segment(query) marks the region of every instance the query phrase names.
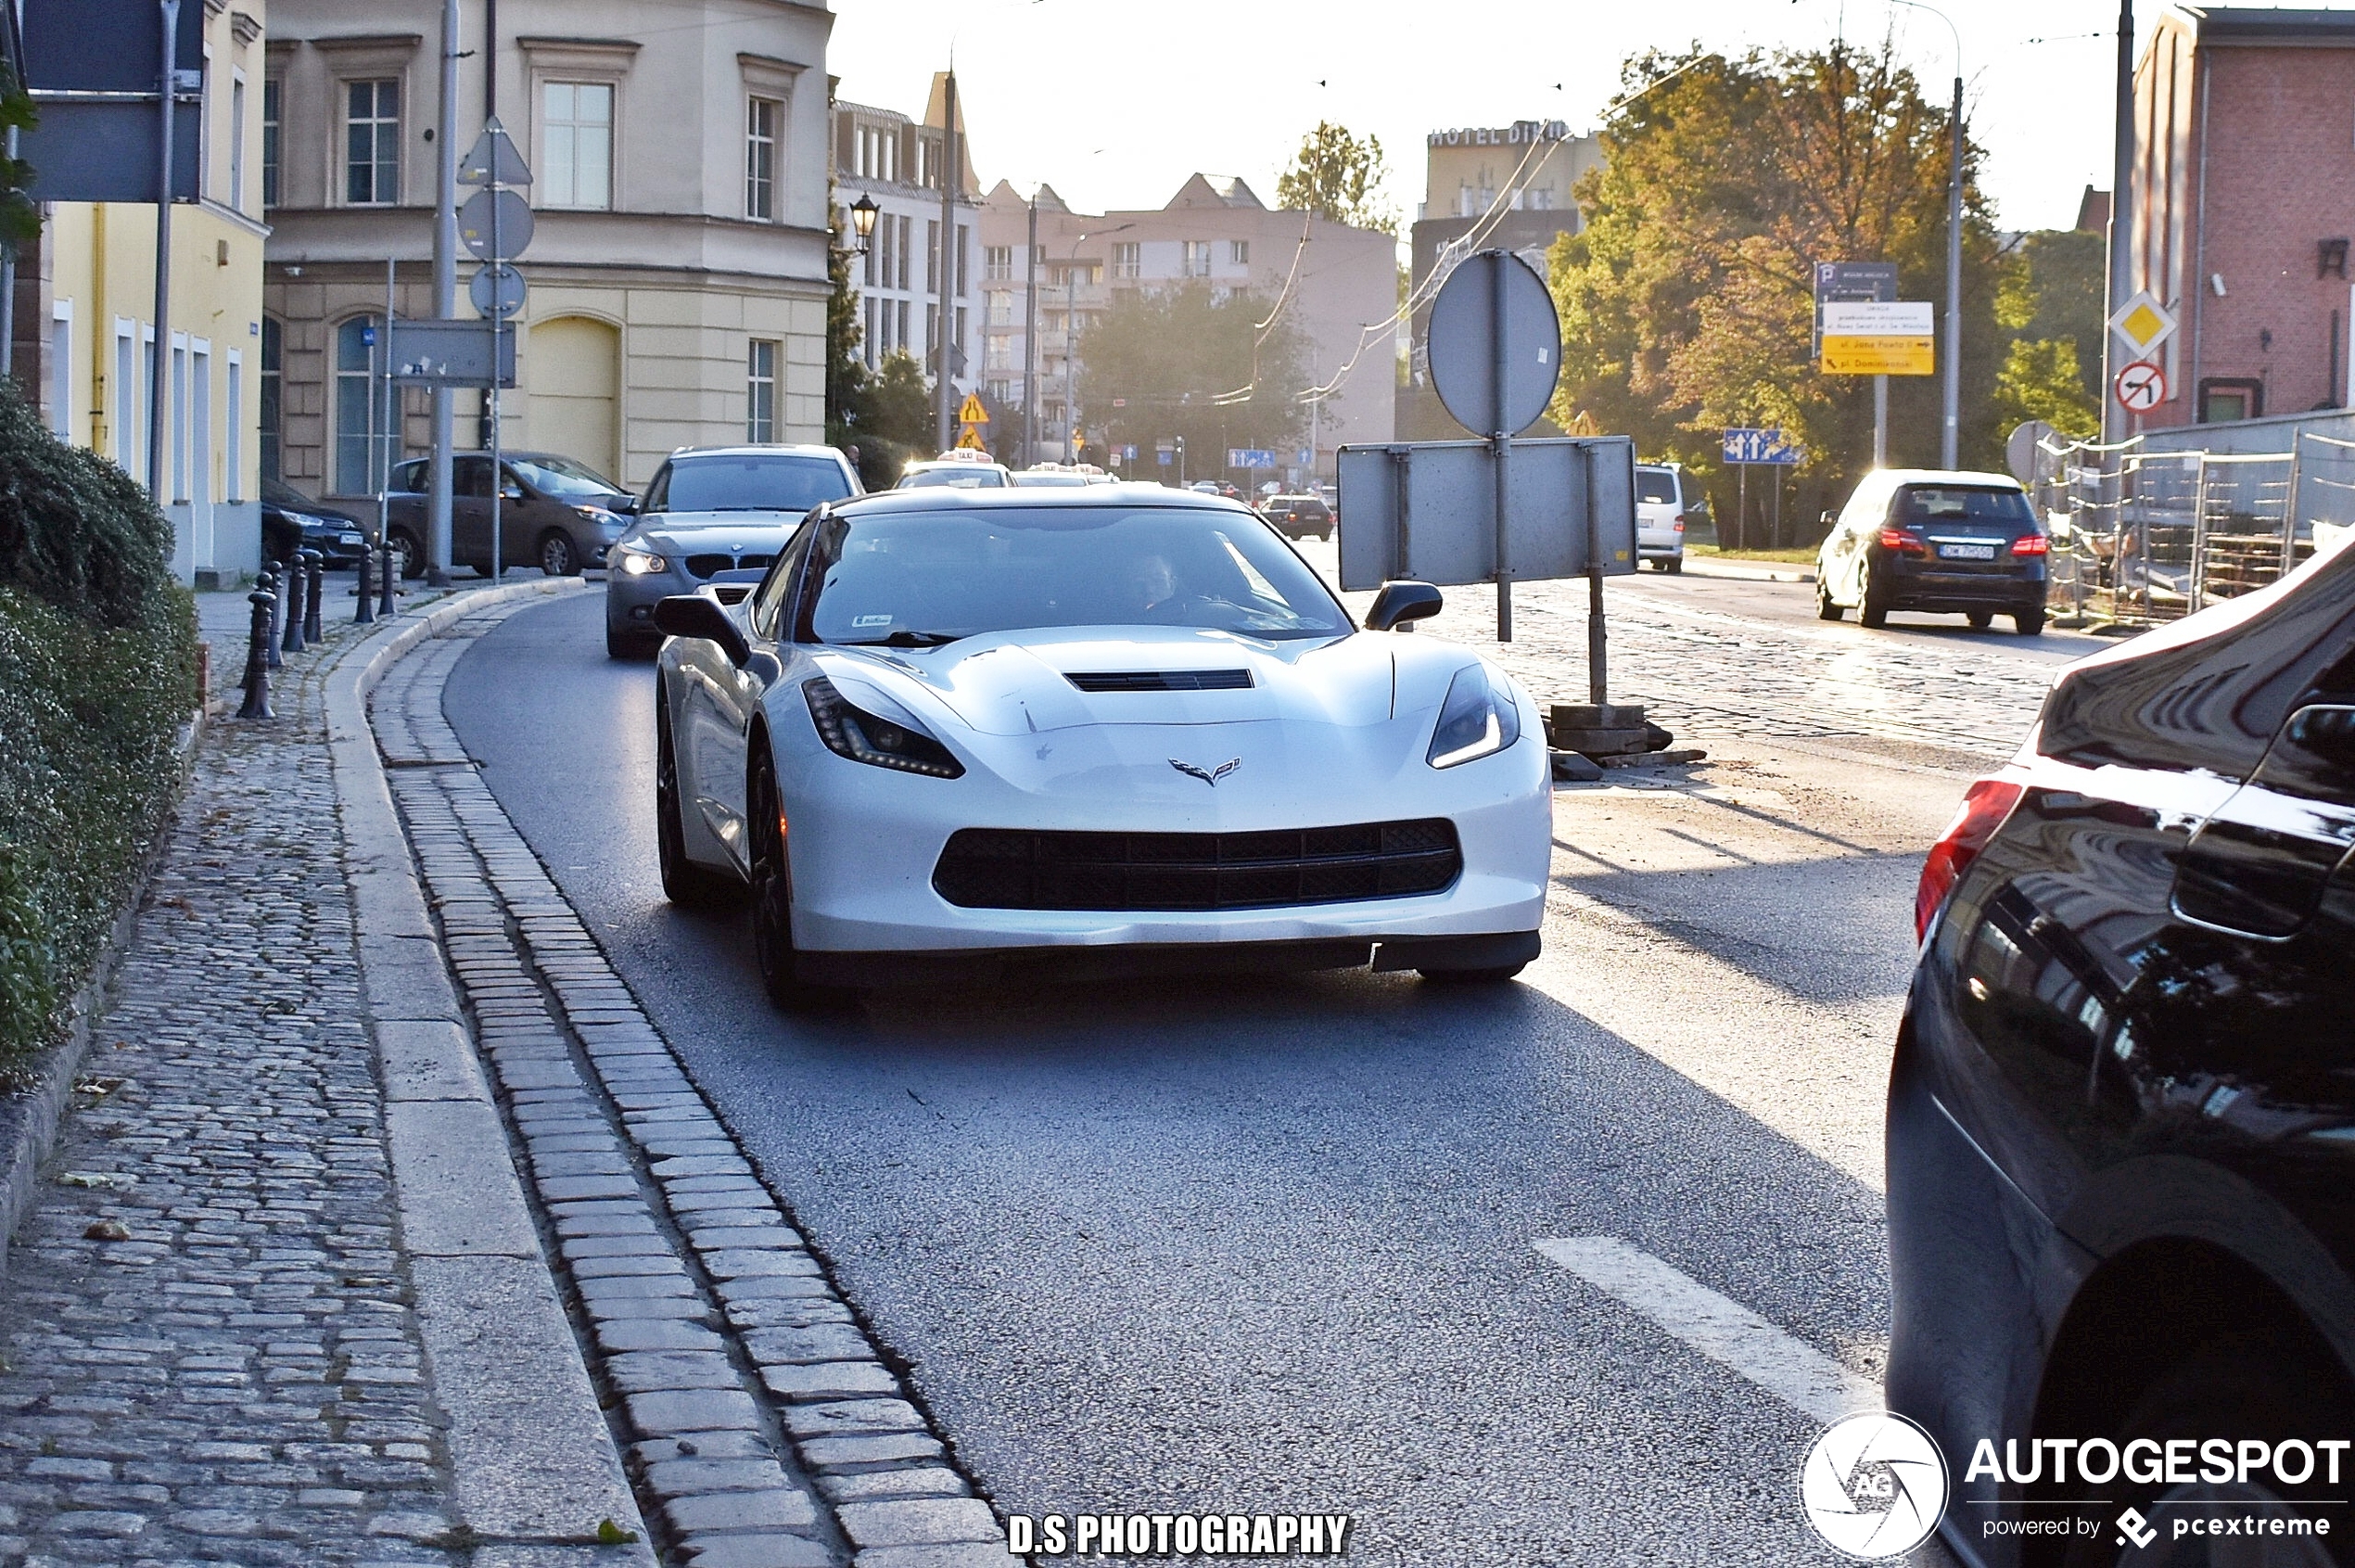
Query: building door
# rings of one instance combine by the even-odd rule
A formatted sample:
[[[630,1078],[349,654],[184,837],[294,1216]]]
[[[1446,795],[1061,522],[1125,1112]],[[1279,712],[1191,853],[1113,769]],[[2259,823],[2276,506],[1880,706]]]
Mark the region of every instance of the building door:
[[[534,325],[529,333],[528,360],[523,371],[528,397],[528,442],[531,448],[572,457],[617,481],[621,479],[618,406],[620,342],[617,328],[586,318],[562,317]]]

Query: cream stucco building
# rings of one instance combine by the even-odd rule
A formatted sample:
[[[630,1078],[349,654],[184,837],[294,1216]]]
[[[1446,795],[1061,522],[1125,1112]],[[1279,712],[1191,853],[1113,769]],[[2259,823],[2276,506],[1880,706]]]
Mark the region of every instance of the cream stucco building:
[[[635,488],[679,445],[821,439],[826,302],[829,10],[806,0],[508,0],[497,9],[495,47],[485,47],[483,6],[465,6],[455,121],[462,153],[495,111],[532,170],[536,236],[518,263],[530,287],[516,341],[519,388],[503,398],[504,444],[565,453]],[[278,0],[269,50],[269,243],[264,290],[273,402],[264,422],[277,472],[307,492],[357,496],[375,490],[388,460],[427,449],[427,398],[408,391],[390,441],[368,393],[373,330],[386,311],[388,258],[398,314],[430,316],[441,8],[434,0]],[[484,443],[477,394],[460,394],[459,447]],[[464,287],[477,264],[462,256],[458,316],[472,316]]]
[[[151,441],[163,442],[162,503],[174,529],[173,567],[183,580],[229,581],[256,570],[261,551],[258,501],[264,230],[259,176],[266,8],[262,0],[206,6],[199,200],[173,207],[168,341],[160,361],[166,393],[161,426],[151,429],[149,398],[159,362],[154,306],[157,209],[151,204],[45,203],[43,233],[19,261],[14,374],[35,395],[47,425],[62,438],[111,457],[144,484]]]

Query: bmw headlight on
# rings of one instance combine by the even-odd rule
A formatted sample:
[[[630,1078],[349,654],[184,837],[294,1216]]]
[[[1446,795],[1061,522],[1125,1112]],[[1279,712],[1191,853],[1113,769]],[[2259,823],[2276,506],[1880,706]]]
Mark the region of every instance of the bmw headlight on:
[[[958,778],[965,771],[956,758],[913,717],[879,693],[859,692],[865,708],[852,702],[828,679],[821,675],[804,683],[803,691],[820,737],[831,750],[846,759],[879,767],[944,778]]]
[[[632,575],[649,575],[665,571],[668,563],[664,556],[636,545],[623,545],[614,549],[613,557],[622,570]]]
[[[1475,664],[1458,672],[1450,686],[1427,753],[1427,762],[1441,770],[1491,755],[1512,746],[1520,736],[1519,707],[1508,686],[1492,679],[1484,666]]]

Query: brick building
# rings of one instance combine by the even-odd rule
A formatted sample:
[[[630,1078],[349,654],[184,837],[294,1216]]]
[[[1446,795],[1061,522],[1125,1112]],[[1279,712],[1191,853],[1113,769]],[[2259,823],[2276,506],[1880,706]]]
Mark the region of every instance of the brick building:
[[[2163,13],[2136,70],[2136,146],[2129,233],[2131,276],[2177,315],[2178,330],[2156,351],[2168,374],[2169,398],[2138,422],[2142,430],[2350,405],[2349,321],[2355,318],[2355,279],[2348,256],[2355,227],[2355,12],[2177,6]]]

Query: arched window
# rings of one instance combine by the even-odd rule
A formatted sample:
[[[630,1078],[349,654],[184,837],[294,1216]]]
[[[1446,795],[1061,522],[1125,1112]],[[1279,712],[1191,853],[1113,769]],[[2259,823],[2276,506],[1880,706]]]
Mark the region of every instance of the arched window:
[[[334,450],[330,491],[337,495],[371,495],[377,488],[382,400],[376,380],[378,317],[361,314],[344,322],[336,328],[334,384]]]

